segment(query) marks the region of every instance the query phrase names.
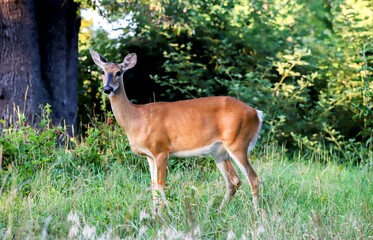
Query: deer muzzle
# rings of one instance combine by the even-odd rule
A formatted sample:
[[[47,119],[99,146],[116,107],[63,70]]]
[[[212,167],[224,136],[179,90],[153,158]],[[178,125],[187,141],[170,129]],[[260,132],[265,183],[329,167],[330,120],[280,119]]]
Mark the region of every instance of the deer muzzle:
[[[113,93],[113,88],[111,86],[107,85],[103,87],[103,91],[104,93],[109,95],[112,91]]]
[[[113,76],[110,72],[107,76],[107,80],[106,84],[103,88],[103,92],[108,95],[114,91],[114,90],[110,85],[110,84],[112,80]]]

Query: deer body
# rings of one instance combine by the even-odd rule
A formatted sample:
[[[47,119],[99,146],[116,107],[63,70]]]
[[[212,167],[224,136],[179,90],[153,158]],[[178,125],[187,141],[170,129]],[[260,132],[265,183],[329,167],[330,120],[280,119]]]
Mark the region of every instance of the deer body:
[[[104,70],[104,92],[108,94],[114,115],[117,121],[127,134],[132,151],[147,158],[149,165],[155,206],[165,201],[164,189],[167,172],[167,165],[169,157],[188,157],[209,154],[213,156],[219,169],[225,178],[227,190],[221,206],[232,198],[241,182],[230,161],[233,159],[249,182],[252,189],[255,209],[257,208],[259,179],[248,160],[248,152],[253,148],[258,137],[262,122],[262,113],[259,111],[232,97],[209,97],[173,102],[163,102],[140,105],[134,105],[127,98],[123,83],[123,72],[134,66],[137,60],[135,54],[128,55],[121,64],[110,63],[99,54],[91,50],[92,57],[96,64]]]

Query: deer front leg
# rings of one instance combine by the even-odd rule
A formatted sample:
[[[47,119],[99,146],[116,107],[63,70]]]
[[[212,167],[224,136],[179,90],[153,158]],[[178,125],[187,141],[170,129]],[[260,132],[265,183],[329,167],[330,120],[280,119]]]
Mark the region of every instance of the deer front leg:
[[[156,181],[154,176],[155,172],[155,160],[153,158],[149,157],[147,157],[148,162],[149,166],[150,176],[151,174],[151,183],[153,198],[153,200],[155,196],[154,194],[155,190],[154,188]]]
[[[154,159],[148,157],[148,160],[150,168],[152,181],[152,185],[153,203],[155,215],[159,213],[159,209],[162,209],[166,203],[166,197],[164,189],[166,181],[167,173],[168,154],[158,154]]]

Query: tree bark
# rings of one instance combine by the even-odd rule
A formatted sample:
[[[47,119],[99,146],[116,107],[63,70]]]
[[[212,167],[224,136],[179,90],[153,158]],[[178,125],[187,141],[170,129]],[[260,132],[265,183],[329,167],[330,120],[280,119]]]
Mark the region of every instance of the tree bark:
[[[32,115],[38,112],[38,106],[49,100],[45,87],[41,79],[40,67],[39,46],[37,37],[38,33],[37,24],[35,20],[35,7],[32,1],[28,1],[0,0],[0,117],[7,122],[17,121],[17,114],[21,113],[25,113],[27,119],[32,119]]]
[[[78,64],[78,36],[80,21],[76,16],[77,6],[73,1],[59,0],[38,0],[37,6],[39,29],[39,43],[42,47],[40,52],[42,63],[41,68],[42,78],[47,80],[47,88],[51,97],[51,103],[54,114],[53,115],[56,122],[65,121],[70,125],[76,122],[75,118],[77,110],[77,86]]]
[[[50,102],[52,108],[52,118],[54,124],[64,124],[76,126],[77,96],[78,35],[80,23],[77,13],[78,5],[71,0],[0,0],[0,118],[9,123],[18,119],[13,110],[13,106],[19,106],[20,111],[24,114],[29,122],[36,123],[40,114],[40,106]]]

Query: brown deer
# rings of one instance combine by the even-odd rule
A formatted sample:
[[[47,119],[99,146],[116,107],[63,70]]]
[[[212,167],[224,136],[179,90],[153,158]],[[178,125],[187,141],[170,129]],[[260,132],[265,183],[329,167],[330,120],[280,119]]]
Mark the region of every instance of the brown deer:
[[[158,205],[164,205],[166,200],[164,190],[167,173],[167,166],[169,157],[186,157],[210,154],[214,159],[226,182],[226,193],[220,208],[233,197],[241,182],[230,160],[233,159],[251,186],[255,211],[258,206],[258,192],[260,181],[248,159],[248,154],[256,144],[262,123],[262,112],[253,108],[234,98],[221,96],[200,98],[173,102],[158,102],[141,105],[132,104],[126,94],[123,82],[123,73],[134,67],[137,61],[137,55],[133,53],[126,56],[122,63],[118,64],[109,62],[101,55],[90,49],[93,60],[103,71],[103,92],[108,95],[115,118],[127,135],[132,151],[147,158],[150,170],[155,212],[158,212]]]

